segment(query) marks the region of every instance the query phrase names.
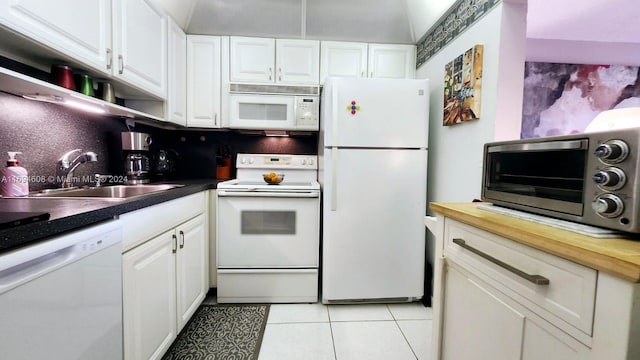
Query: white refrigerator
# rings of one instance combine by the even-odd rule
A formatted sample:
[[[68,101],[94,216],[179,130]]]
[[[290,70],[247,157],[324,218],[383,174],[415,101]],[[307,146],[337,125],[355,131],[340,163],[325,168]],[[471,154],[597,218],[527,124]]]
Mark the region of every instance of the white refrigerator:
[[[338,303],[410,301],[422,298],[424,290],[425,256],[425,228],[422,220],[426,212],[428,121],[428,80],[398,79],[365,79],[329,78],[323,87],[319,144],[319,181],[322,187],[322,300],[323,304]]]

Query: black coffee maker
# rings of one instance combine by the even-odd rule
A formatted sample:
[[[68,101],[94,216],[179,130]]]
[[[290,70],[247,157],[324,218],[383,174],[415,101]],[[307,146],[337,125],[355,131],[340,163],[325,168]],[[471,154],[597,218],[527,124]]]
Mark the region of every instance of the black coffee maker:
[[[122,142],[122,148],[124,159],[124,165],[127,184],[142,184],[150,182],[150,174],[151,168],[149,154],[149,146],[152,142],[152,139],[149,134],[136,132],[124,132],[121,134]]]

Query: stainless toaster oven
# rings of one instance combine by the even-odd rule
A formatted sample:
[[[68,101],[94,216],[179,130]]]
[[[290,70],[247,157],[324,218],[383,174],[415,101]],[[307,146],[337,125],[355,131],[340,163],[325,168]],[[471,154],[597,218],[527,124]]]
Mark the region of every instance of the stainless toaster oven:
[[[484,147],[482,199],[493,204],[581,223],[629,232],[640,233],[639,215],[640,211],[640,159],[640,128],[627,129],[549,137],[487,143]]]

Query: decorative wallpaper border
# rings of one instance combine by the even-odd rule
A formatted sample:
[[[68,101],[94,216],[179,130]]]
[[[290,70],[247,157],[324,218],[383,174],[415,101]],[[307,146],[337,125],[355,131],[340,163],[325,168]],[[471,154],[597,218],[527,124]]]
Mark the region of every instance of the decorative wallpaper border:
[[[418,42],[417,47],[416,68],[418,68],[439,51],[461,34],[490,10],[503,0],[458,0],[448,11],[444,16],[440,18],[436,24],[430,28]]]

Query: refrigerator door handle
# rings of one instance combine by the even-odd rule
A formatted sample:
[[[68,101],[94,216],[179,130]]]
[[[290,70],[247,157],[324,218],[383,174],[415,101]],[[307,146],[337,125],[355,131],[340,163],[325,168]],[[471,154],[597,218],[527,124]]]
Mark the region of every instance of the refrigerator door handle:
[[[337,160],[338,154],[338,150],[335,146],[330,149],[332,153],[331,156],[332,161],[331,168],[331,186],[330,207],[331,211],[337,211],[337,180],[338,158]]]
[[[338,158],[337,160],[338,153],[337,149],[338,143],[338,94],[337,87],[331,87],[332,123],[332,132],[331,136],[332,138],[331,157],[332,161],[331,168],[331,183],[330,210],[333,211],[337,211],[337,176]]]
[[[333,86],[331,89],[332,116],[332,143],[331,145],[335,147],[338,146],[338,132],[339,134],[338,125],[338,94],[337,87]]]

